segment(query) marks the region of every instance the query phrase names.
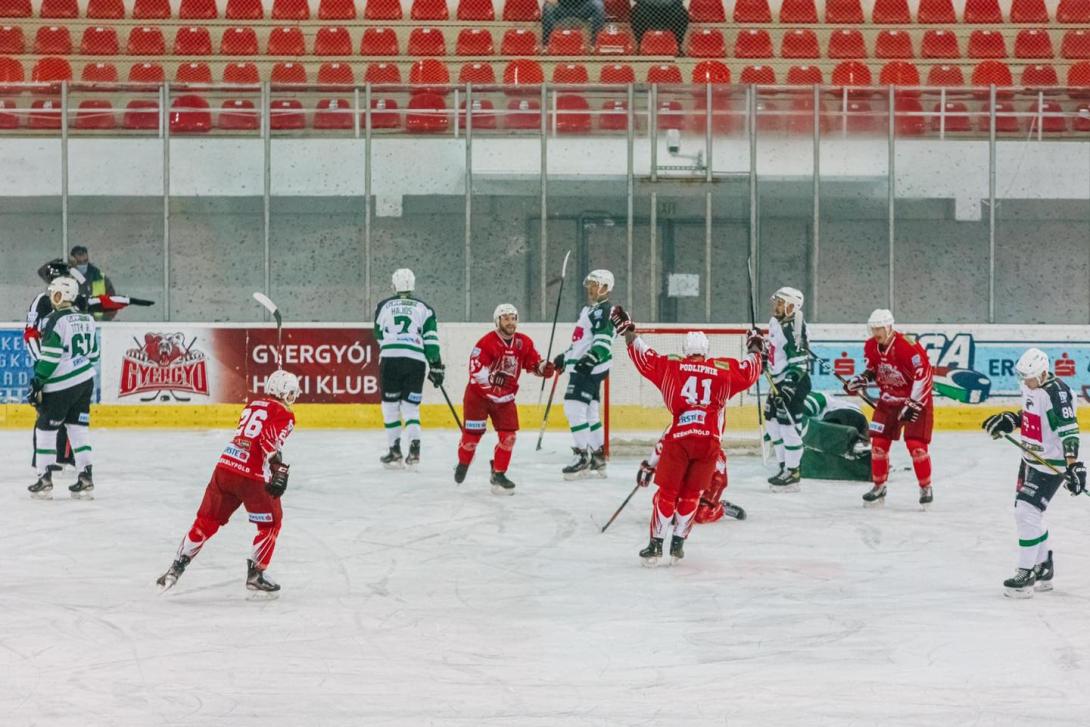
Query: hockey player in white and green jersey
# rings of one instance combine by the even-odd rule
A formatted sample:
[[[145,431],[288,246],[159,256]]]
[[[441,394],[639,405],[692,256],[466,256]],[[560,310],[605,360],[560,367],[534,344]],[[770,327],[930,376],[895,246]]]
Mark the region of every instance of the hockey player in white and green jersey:
[[[608,299],[614,288],[614,276],[609,270],[599,269],[589,272],[584,281],[588,304],[583,307],[577,320],[570,347],[554,359],[558,373],[567,368],[571,370],[564,398],[564,410],[574,441],[573,445],[574,461],[562,470],[565,479],[576,479],[591,475],[606,477],[606,460],[604,452],[604,436],[600,414],[600,386],[609,373],[612,361],[612,345],[616,335],[610,317],[611,307]]]
[[[811,388],[809,372],[809,347],[806,326],[803,316],[803,294],[795,288],[782,287],[771,297],[772,313],[769,323],[768,367],[777,389],[766,398],[765,414],[767,433],[773,441],[779,472],[768,479],[772,492],[797,492],[801,480],[800,465],[803,452],[803,445],[799,421],[804,413],[804,405]]]
[[[39,499],[51,499],[53,488],[51,466],[57,462],[57,429],[65,425],[74,455],[79,479],[69,487],[72,498],[91,500],[93,489],[91,446],[89,436],[90,406],[94,388],[95,366],[99,359],[99,347],[94,318],[75,309],[74,304],[79,294],[79,285],[74,278],[63,276],[52,281],[48,288],[49,300],[54,309],[42,327],[40,357],[35,365],[28,400],[36,409],[35,440],[37,481],[28,488],[32,496]]]
[[[411,270],[405,268],[394,271],[392,278],[395,295],[380,302],[375,311],[374,333],[380,348],[380,386],[382,397],[381,407],[389,449],[379,460],[389,469],[413,468],[419,463],[421,427],[419,414],[425,375],[437,388],[443,383],[445,370],[441,360],[435,312],[430,306],[412,295],[415,288],[415,276]],[[409,453],[402,459],[401,440],[403,426],[409,442]]]
[[[1086,468],[1079,459],[1079,428],[1076,416],[1076,398],[1066,384],[1051,373],[1048,355],[1036,348],[1030,348],[1020,358],[1014,369],[1021,382],[1021,410],[1001,412],[986,419],[982,427],[997,440],[1019,428],[1024,452],[1020,467],[1014,511],[1019,541],[1016,574],[1004,582],[1005,596],[1017,598],[1030,598],[1035,591],[1051,591],[1054,572],[1052,550],[1048,531],[1044,524],[1044,513],[1062,483],[1074,496],[1086,491]]]

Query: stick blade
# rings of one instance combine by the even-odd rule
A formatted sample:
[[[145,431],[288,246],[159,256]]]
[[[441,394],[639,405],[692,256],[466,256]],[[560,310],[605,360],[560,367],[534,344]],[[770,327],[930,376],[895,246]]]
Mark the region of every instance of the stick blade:
[[[261,292],[254,292],[253,297],[258,303],[268,310],[279,326],[282,322],[281,313],[276,305],[268,296]]]

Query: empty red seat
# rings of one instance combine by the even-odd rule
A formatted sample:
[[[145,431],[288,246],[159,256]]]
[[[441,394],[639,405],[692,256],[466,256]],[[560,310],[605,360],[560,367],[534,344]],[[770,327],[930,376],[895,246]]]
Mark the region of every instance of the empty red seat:
[[[43,26],[38,28],[35,38],[34,53],[40,55],[67,55],[71,53],[72,49],[71,37],[67,27],[55,26]]]
[[[133,27],[128,36],[127,51],[128,55],[165,55],[165,41],[161,30],[157,27],[145,26]]]
[[[22,83],[25,79],[25,74],[23,66],[17,59],[0,56],[0,83]]]
[[[587,49],[583,31],[577,28],[563,28],[552,31],[547,46],[547,53],[551,55],[587,55]]]
[[[207,27],[179,27],[174,38],[173,55],[188,56],[211,55],[212,51],[211,38]]]
[[[1041,102],[1033,102],[1026,111],[1034,115],[1027,119],[1026,130],[1034,133],[1039,129],[1045,133],[1063,133],[1067,131],[1067,120],[1062,107],[1057,101],[1045,100]]]
[[[96,99],[88,99],[80,102],[77,109],[75,124],[75,129],[79,131],[104,130],[110,130],[116,128],[116,118],[111,104],[108,100]]]
[[[264,12],[263,5],[261,0],[227,0],[225,14],[225,18],[236,20],[256,20],[264,18]]]
[[[447,4],[447,0],[413,0],[411,8],[410,17],[415,20],[445,20],[449,19],[449,13]]]
[[[994,85],[1003,87],[1011,86],[1013,82],[1010,69],[1005,62],[994,60],[984,60],[974,68],[971,79],[971,86],[987,86]]]
[[[76,0],[42,0],[39,10],[38,18],[47,19],[54,19],[79,18],[79,8]]]
[[[317,77],[317,83],[322,86],[341,85],[353,85],[355,81],[354,73],[350,64],[335,62],[326,62],[320,66]]]
[[[541,20],[540,4],[539,0],[504,0],[504,5],[502,15],[503,21],[514,21],[518,22],[529,21],[537,21]]]
[[[346,99],[321,99],[316,105],[312,127],[317,130],[352,130],[354,126],[353,110],[351,101]]]
[[[917,12],[917,22],[923,24],[957,24],[958,20],[954,10],[952,0],[920,0]]]
[[[911,24],[912,20],[907,0],[876,0],[873,7],[871,21],[876,24],[891,24],[904,25]]]
[[[134,20],[147,19],[168,19],[172,17],[171,9],[168,0],[135,0],[133,7],[132,17]]]
[[[1019,24],[1038,23],[1050,23],[1050,18],[1044,0],[1012,0],[1010,16],[1010,22]]]
[[[705,60],[694,66],[691,76],[692,83],[704,85],[711,84],[729,84],[731,77],[730,70],[725,64],[720,61],[714,60]],[[660,81],[663,82],[673,82],[671,81]],[[648,80],[651,81],[650,74]]]
[[[136,99],[129,102],[123,115],[122,124],[123,128],[130,130],[149,130],[154,131],[159,129],[159,106],[158,101],[149,99]]]
[[[966,0],[963,16],[963,22],[970,24],[1002,24],[1004,21],[1002,13],[997,0]]]
[[[521,98],[509,101],[504,119],[504,125],[507,129],[518,130],[535,130],[541,127],[540,102],[533,98]]]
[[[743,68],[739,76],[739,82],[743,84],[760,85],[773,85],[777,83],[775,71],[771,66],[763,65],[757,65],[755,66],[747,66]]]
[[[456,48],[456,54],[462,56],[476,56],[493,55],[495,51],[492,34],[488,29],[476,28],[463,28],[457,37]]]
[[[942,131],[954,133],[972,131],[972,127],[966,104],[955,101],[949,101],[944,105],[935,103],[931,124],[931,129],[937,132]]]
[[[722,32],[716,28],[701,28],[690,33],[687,44],[686,55],[691,57],[704,58],[721,58],[726,56],[726,42]]]
[[[961,57],[956,34],[948,30],[927,30],[923,36],[921,47],[921,57],[943,59]]]
[[[369,27],[364,30],[362,37],[360,54],[366,56],[395,56],[399,55],[398,37],[392,28],[377,28]]]
[[[538,54],[538,38],[534,32],[524,28],[514,28],[505,31],[501,44],[501,55],[512,56],[532,56]]]
[[[392,63],[371,63],[365,71],[364,82],[379,85],[383,85],[400,84],[402,79],[398,66]]]
[[[599,117],[599,129],[603,131],[626,131],[628,127],[628,109],[626,100],[622,99],[610,99],[603,103]]]
[[[875,46],[875,57],[883,59],[907,59],[915,57],[911,37],[907,32],[895,30],[883,30],[878,33]]]
[[[592,119],[588,102],[583,96],[572,94],[559,94],[556,100],[556,133],[573,134],[586,134],[591,132]]]
[[[194,94],[184,94],[175,98],[171,104],[169,119],[171,133],[187,134],[208,132],[212,127],[212,117],[208,101],[201,96]]]
[[[1065,59],[1083,59],[1090,58],[1090,32],[1084,29],[1068,30],[1064,34],[1061,46],[1061,57]]]
[[[636,83],[636,78],[633,68],[627,64],[609,64],[601,67],[599,73],[599,82],[603,84],[622,84],[624,85]]]
[[[826,0],[825,5],[825,22],[828,24],[861,24],[865,22],[860,0]]]
[[[834,29],[829,36],[827,56],[832,59],[861,59],[869,57],[867,51],[862,33],[857,29]]]
[[[403,13],[400,0],[366,0],[364,15],[365,19],[372,20],[397,20],[402,19]]]
[[[884,86],[918,86],[920,82],[919,71],[915,64],[909,61],[895,60],[884,65],[881,69],[878,84]]]
[[[886,112],[884,107],[876,112],[867,100],[849,99],[843,109],[838,109],[839,120],[837,126],[850,134],[872,134],[885,131]]]
[[[1057,10],[1056,21],[1060,23],[1090,23],[1090,0],[1060,0]]]
[[[277,131],[288,131],[305,129],[306,123],[306,118],[301,101],[294,99],[277,99],[270,102],[269,123],[270,130]]]
[[[1066,84],[1068,87],[1081,89],[1090,87],[1090,61],[1079,61],[1068,68],[1066,79]],[[1083,91],[1069,93],[1072,98],[1085,98],[1085,92]]]
[[[660,99],[657,111],[657,124],[660,131],[672,129],[683,130],[686,128],[687,114],[680,101],[675,99]]]
[[[522,58],[513,60],[505,67],[503,75],[503,84],[509,86],[539,85],[544,83],[544,71],[536,60]]]
[[[306,46],[304,36],[301,28],[297,26],[285,26],[274,28],[270,31],[267,42],[267,55],[276,56],[301,56],[306,54]]]
[[[745,29],[740,31],[736,37],[734,49],[734,58],[771,58],[775,55],[769,33],[762,29]]]
[[[125,8],[123,0],[88,0],[86,7],[86,17],[89,19],[123,19],[125,16]]]
[[[999,31],[987,30],[974,30],[970,35],[968,46],[968,57],[981,59],[988,58],[1005,58],[1007,54],[1004,37]]]
[[[207,19],[214,19],[218,18],[218,12],[216,0],[181,0],[179,8],[178,18],[190,20]]]
[[[598,54],[609,54],[634,55],[636,50],[634,37],[628,28],[614,25],[608,25],[599,32],[595,42],[594,52]]]
[[[1016,37],[1014,50],[1016,58],[1054,58],[1054,53],[1050,35],[1048,31],[1043,29],[1024,29],[1019,31]]]
[[[839,87],[849,87],[868,86],[872,84],[872,78],[870,70],[866,65],[858,61],[850,60],[838,64],[833,70],[831,80],[832,84]]]
[[[449,70],[443,62],[432,58],[424,58],[414,62],[410,68],[409,81],[413,86],[422,87],[420,90],[430,93],[446,93],[447,89],[441,87],[450,83]]]
[[[128,82],[134,83],[161,84],[165,79],[165,73],[163,67],[157,63],[140,63],[130,66],[128,77]]]
[[[30,0],[0,0],[0,17],[19,18],[28,18],[32,16],[32,12]]]
[[[256,84],[260,82],[260,78],[256,64],[249,62],[233,62],[227,64],[224,69],[223,76],[224,83],[239,84]]]
[[[780,10],[780,24],[818,23],[818,17],[816,7],[814,0],[783,0]]]
[[[253,27],[234,27],[224,29],[221,39],[220,55],[237,56],[258,55],[259,51],[257,35]]]
[[[0,55],[20,55],[26,52],[25,38],[22,27],[18,26],[4,26],[0,28]]]
[[[212,83],[212,75],[211,70],[208,64],[200,62],[192,62],[180,64],[176,71],[175,81],[181,83],[203,83],[208,84]]]
[[[405,121],[406,132],[415,133],[442,133],[449,129],[450,122],[450,116],[446,108],[445,100],[441,95],[429,93],[421,93],[411,97],[406,108]]]
[[[33,67],[31,73],[31,82],[40,83],[48,83],[72,80],[72,70],[68,61],[60,57],[46,57],[38,60]]]
[[[322,20],[354,20],[357,16],[356,8],[353,0],[320,0],[318,12],[318,18]]]
[[[250,131],[259,129],[260,119],[253,102],[247,99],[232,99],[223,102],[217,120],[217,127],[224,130],[237,131]]]
[[[407,54],[411,56],[441,56],[446,55],[445,37],[439,29],[416,27],[410,33],[407,46]]]
[[[495,15],[492,0],[459,0],[457,10],[456,16],[458,20],[471,21],[494,21]]]
[[[61,115],[62,103],[59,99],[39,99],[32,102],[28,119],[28,128],[34,130],[55,130],[61,128]]]
[[[964,77],[961,68],[955,65],[937,65],[931,67],[928,73],[927,86],[950,87],[956,87],[965,85]]]
[[[676,64],[659,64],[650,67],[647,72],[646,79],[646,83],[659,84],[670,84],[679,85],[683,83],[682,76],[680,69]],[[710,62],[705,61],[697,65],[697,68],[706,67]]]
[[[554,68],[552,78],[552,83],[557,84],[585,84],[589,83],[589,75],[586,67],[582,64],[566,63],[568,64],[557,64]]]
[[[1058,85],[1059,81],[1057,71],[1052,65],[1042,64],[1034,64],[1025,67],[1022,72],[1021,80],[1021,84],[1026,87],[1035,88],[1050,87]]]
[[[474,97],[470,105],[469,109],[473,130],[491,130],[497,128],[497,115],[492,101]],[[466,128],[468,124],[466,110],[466,104],[463,100],[460,106],[458,117],[458,125],[460,129]]]
[[[343,27],[323,27],[318,29],[315,37],[313,54],[320,56],[350,56],[353,52],[353,45],[351,37],[347,29]]]
[[[459,72],[458,79],[458,83],[463,85],[469,83],[491,85],[496,83],[496,78],[494,70],[491,64],[478,62],[463,64]]]
[[[688,10],[689,12],[690,21],[694,23],[722,23],[726,21],[726,16],[722,0],[691,0]]]
[[[119,53],[119,43],[116,31],[113,27],[103,27],[99,26],[86,28],[81,39],[80,48],[80,53],[84,55],[115,55]]]
[[[629,23],[630,21],[631,9],[630,0],[604,0],[605,13],[608,21],[612,22]]]
[[[678,47],[675,35],[671,31],[659,30],[647,30],[641,39],[639,49],[640,54],[645,55],[655,55],[674,56],[678,55]]]
[[[808,85],[822,85],[824,81],[823,73],[820,67],[811,65],[804,65],[802,66],[791,66],[788,70],[786,78],[786,84],[791,85],[801,86]]]
[[[370,123],[372,129],[399,129],[401,125],[401,117],[396,100],[384,98],[371,98]],[[368,122],[366,113],[363,122]]]
[[[925,133],[927,126],[927,119],[920,101],[914,96],[908,96],[898,95],[894,101],[895,133],[900,136],[917,136]]]
[[[300,21],[309,19],[310,15],[309,0],[273,0],[273,5],[271,14],[271,18],[275,20]]]
[[[271,71],[270,78],[271,83],[276,84],[305,84],[307,81],[306,67],[299,63],[287,62],[277,62],[273,67]]]
[[[80,80],[84,82],[93,83],[116,83],[119,79],[118,71],[113,63],[89,63],[84,65],[81,72]]]
[[[736,0],[734,7],[732,16],[734,22],[739,24],[756,23],[768,23],[772,22],[772,18],[768,0]]]
[[[1078,132],[1086,132],[1090,131],[1090,104],[1083,102],[1078,104],[1075,117],[1072,124],[1072,130]]]
[[[789,30],[783,34],[780,54],[782,58],[820,58],[820,51],[816,34],[812,30],[804,29]]]

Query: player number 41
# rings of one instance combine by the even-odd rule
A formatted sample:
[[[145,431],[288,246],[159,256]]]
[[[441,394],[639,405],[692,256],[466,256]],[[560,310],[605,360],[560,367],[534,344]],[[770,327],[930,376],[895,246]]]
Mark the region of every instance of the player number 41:
[[[709,405],[711,400],[712,379],[701,379],[695,376],[690,376],[686,381],[681,390],[682,396],[692,405]],[[698,398],[698,383],[703,388],[703,396]]]

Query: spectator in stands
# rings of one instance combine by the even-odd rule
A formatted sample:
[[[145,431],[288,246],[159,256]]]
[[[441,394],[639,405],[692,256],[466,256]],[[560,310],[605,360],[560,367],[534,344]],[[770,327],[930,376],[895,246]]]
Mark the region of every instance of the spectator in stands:
[[[104,275],[100,269],[89,262],[89,250],[84,246],[78,245],[71,248],[69,261],[69,265],[79,271],[84,279],[80,286],[80,295],[88,299],[104,295],[116,295],[114,287],[109,278]],[[97,320],[112,320],[116,315],[116,311],[103,311],[99,309],[92,313]]]
[[[542,11],[542,29],[543,33],[542,46],[546,45],[554,28],[561,20],[575,19],[588,21],[590,25],[591,37],[591,44],[604,24],[605,20],[604,0],[544,0]]]
[[[673,32],[676,38],[679,49],[684,47],[684,40],[689,22],[688,12],[682,0],[635,0],[631,13],[631,21],[637,44],[641,42],[645,30],[668,30]]]

